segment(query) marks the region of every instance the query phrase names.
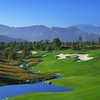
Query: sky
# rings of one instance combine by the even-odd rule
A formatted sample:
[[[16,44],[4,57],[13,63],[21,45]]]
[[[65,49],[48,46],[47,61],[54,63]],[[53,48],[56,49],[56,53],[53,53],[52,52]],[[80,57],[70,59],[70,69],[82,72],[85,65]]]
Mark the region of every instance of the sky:
[[[25,26],[40,25],[44,25],[50,27],[56,26],[57,27],[67,27],[72,25],[85,24],[91,24],[96,26],[100,26],[100,0],[0,0],[0,24],[7,25],[7,26],[20,27]]]

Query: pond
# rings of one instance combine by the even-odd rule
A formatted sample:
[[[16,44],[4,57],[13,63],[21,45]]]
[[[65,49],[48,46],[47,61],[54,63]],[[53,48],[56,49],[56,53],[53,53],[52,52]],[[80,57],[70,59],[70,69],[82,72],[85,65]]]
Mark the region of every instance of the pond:
[[[0,100],[4,100],[1,98],[7,98],[15,96],[22,94],[33,92],[64,92],[71,91],[74,89],[62,87],[61,86],[57,86],[53,84],[46,84],[46,82],[42,81],[44,82],[40,82],[32,84],[24,84],[12,85],[0,86]],[[63,76],[55,75],[58,77],[55,79],[61,79],[62,77]],[[23,68],[25,66],[23,65],[27,63],[24,63],[19,66],[19,67]],[[30,71],[33,70],[31,69],[33,68],[30,68],[26,70]],[[32,71],[32,73],[37,73],[33,71]]]
[[[12,97],[15,96],[26,93],[35,92],[63,92],[72,91],[72,89],[71,88],[67,88],[59,86],[58,86],[51,84],[50,85],[45,83],[46,82],[37,82],[39,83],[29,84],[25,84],[17,85],[13,85],[1,86],[0,89],[0,100],[2,100],[2,98]]]

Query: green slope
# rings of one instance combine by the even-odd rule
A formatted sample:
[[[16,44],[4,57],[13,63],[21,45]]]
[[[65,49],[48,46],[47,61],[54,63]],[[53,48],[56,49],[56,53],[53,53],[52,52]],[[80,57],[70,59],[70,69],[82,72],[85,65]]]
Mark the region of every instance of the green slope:
[[[15,97],[9,98],[9,100],[43,100],[99,100],[100,98],[99,94],[100,92],[100,84],[99,86],[100,80],[100,52],[99,50],[83,51],[85,50],[81,51],[64,50],[62,51],[56,51],[53,53],[44,52],[47,56],[42,59],[45,61],[41,63],[32,70],[34,70],[39,71],[39,69],[41,73],[57,73],[64,77],[58,80],[52,80],[52,83],[57,85],[66,87],[73,88],[73,91],[68,92],[56,93],[31,93],[22,95]],[[76,62],[72,61],[74,60],[73,56],[72,58],[68,58],[60,60],[56,59],[55,55],[60,53],[66,53],[64,54],[71,53],[88,53],[90,57],[91,56],[95,58],[93,59],[88,61],[80,62]],[[41,54],[40,52],[39,54]]]

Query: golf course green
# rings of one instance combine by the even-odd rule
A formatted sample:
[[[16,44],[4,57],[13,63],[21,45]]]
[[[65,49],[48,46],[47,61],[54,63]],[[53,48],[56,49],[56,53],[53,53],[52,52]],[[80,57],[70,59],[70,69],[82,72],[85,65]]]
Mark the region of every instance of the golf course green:
[[[37,56],[43,54],[47,55],[43,57],[43,62],[42,62],[34,67],[33,70],[40,73],[57,74],[58,74],[63,77],[62,78],[57,80],[47,80],[49,81],[56,85],[66,87],[74,89],[72,90],[74,91],[66,92],[54,92],[39,93],[41,92],[35,93],[30,93],[17,96],[10,98],[6,99],[9,100],[99,100],[100,98],[100,50],[57,50],[52,52],[40,51],[33,55],[36,56]],[[87,61],[77,62],[74,61],[75,57],[73,57],[62,59],[57,59],[56,56],[57,55],[61,53],[66,54],[80,54],[82,53],[87,54],[91,57],[93,57],[93,59]]]

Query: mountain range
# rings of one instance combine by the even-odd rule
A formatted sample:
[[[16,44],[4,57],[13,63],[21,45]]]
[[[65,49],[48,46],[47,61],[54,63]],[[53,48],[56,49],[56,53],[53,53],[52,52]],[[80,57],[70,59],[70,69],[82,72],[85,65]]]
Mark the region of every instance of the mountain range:
[[[83,41],[98,41],[98,39],[100,36],[100,27],[93,26],[93,25],[86,24],[82,24],[80,25],[75,25],[68,27],[64,28],[60,27],[49,27],[42,25],[27,26],[25,27],[11,27],[4,25],[0,25],[0,42],[2,38],[3,39],[2,35],[3,36],[7,36],[10,37],[8,41],[10,41],[13,37],[14,39],[16,38],[20,38],[19,41],[23,40],[30,41],[36,41],[49,39],[47,40],[53,40],[54,38],[58,38],[62,41],[78,41],[79,37],[80,36],[81,36]]]
[[[92,33],[99,34],[100,36],[100,27],[99,26],[95,26],[88,24],[82,24],[74,26],[76,27],[82,31]]]
[[[0,36],[0,42],[12,42],[16,41],[17,42],[22,42],[26,40],[23,39],[15,38],[11,38],[7,36],[1,35]]]

